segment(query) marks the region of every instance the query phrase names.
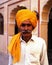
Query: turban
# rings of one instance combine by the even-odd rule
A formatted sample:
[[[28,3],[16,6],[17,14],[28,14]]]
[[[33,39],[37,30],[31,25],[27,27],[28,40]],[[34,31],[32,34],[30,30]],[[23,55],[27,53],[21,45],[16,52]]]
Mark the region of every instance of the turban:
[[[29,19],[31,23],[33,26],[34,27],[36,27],[37,23],[37,20],[36,13],[31,11],[27,9],[21,9],[23,10],[19,10],[16,15],[16,19],[17,25],[19,28],[22,23],[23,22],[25,22],[23,21]]]

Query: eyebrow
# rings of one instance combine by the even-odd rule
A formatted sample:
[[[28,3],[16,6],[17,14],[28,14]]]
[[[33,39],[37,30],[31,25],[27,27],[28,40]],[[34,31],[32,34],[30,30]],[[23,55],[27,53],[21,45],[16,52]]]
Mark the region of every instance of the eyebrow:
[[[24,23],[20,26],[24,26],[23,27],[27,25],[27,26],[31,26],[32,24],[27,23],[29,24],[24,24]]]

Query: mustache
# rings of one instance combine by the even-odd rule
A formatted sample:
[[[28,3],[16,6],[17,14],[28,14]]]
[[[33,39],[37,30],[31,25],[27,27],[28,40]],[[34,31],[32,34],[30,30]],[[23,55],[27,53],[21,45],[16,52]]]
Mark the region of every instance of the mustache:
[[[27,33],[31,33],[31,31],[29,30],[25,30],[21,32],[25,34]]]

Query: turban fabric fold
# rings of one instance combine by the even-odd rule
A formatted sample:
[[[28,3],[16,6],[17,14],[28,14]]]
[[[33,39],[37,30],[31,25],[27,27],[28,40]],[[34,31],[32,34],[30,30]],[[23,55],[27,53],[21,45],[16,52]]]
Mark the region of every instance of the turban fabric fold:
[[[37,20],[36,13],[31,11],[27,9],[21,9],[23,10],[19,10],[16,15],[16,21],[19,28],[22,23],[23,22],[28,19],[29,19],[33,26],[34,27],[36,27],[37,23]]]
[[[20,51],[21,48],[20,45],[21,47],[20,42],[20,34],[22,33],[17,33],[19,34],[14,35],[10,42],[8,46],[8,50],[9,52],[13,58],[13,63],[19,62],[20,58],[21,49]]]

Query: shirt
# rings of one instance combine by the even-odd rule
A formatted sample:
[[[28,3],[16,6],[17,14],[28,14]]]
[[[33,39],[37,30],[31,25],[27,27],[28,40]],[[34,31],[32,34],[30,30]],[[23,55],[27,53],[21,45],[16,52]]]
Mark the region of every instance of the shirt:
[[[27,43],[23,40],[21,39],[23,38],[20,38],[21,42],[21,54],[20,61],[14,64],[12,64],[12,58],[10,54],[9,56],[9,64],[7,65],[48,65],[47,51],[46,46],[45,40],[41,39],[43,38],[37,37],[34,35],[33,34],[31,38]]]

